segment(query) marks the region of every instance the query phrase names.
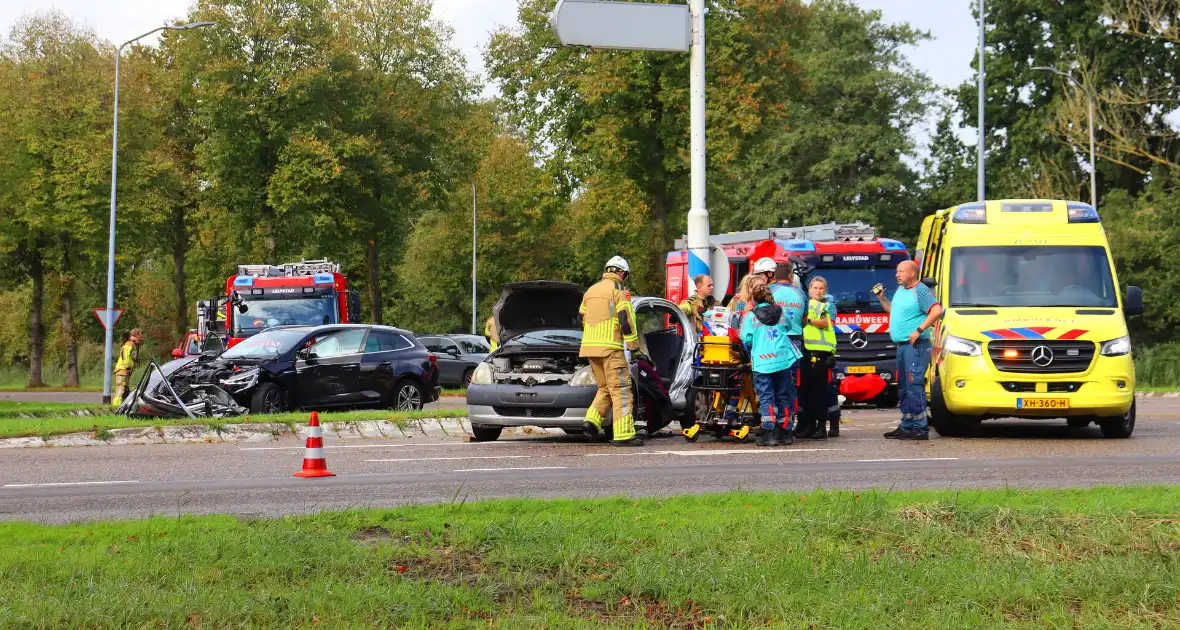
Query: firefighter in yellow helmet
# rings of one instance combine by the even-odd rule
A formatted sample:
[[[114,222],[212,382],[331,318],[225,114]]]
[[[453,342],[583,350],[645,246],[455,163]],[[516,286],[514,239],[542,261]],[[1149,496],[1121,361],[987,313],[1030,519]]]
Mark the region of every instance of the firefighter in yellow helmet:
[[[139,347],[143,340],[143,331],[137,328],[130,331],[128,338],[123,344],[120,350],[117,361],[114,367],[114,388],[112,404],[116,409],[121,405],[125,396],[129,393],[131,376],[138,360]]]
[[[624,282],[629,273],[629,265],[623,257],[616,256],[608,261],[601,281],[590,288],[584,295],[580,310],[584,328],[580,356],[587,358],[593,372],[598,391],[583,425],[584,432],[592,439],[602,430],[607,412],[613,413],[613,444],[621,446],[642,446],[643,440],[635,434],[634,403],[629,365],[625,351],[638,352],[638,333],[634,308],[623,287]]]

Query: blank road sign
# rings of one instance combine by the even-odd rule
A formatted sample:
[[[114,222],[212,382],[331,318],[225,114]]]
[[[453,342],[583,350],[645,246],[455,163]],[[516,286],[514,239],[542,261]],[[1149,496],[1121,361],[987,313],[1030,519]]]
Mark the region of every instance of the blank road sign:
[[[691,17],[688,5],[618,2],[605,2],[597,0],[560,0],[550,19],[551,26],[563,45],[616,49],[685,52],[690,51],[691,35]]]

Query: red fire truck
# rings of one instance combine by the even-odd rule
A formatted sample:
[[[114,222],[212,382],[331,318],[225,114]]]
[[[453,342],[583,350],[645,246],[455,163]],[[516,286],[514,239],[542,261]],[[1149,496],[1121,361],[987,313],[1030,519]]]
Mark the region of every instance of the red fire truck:
[[[361,315],[359,294],[348,290],[346,277],[340,273],[340,265],[327,260],[303,260],[281,265],[238,265],[237,275],[227,278],[224,297],[212,302],[198,303],[199,321],[202,313],[214,313],[217,321],[206,321],[204,327],[225,337],[227,347],[231,347],[246,338],[268,328],[286,325],[317,325],[359,322]]]
[[[805,287],[808,278],[817,275],[825,278],[837,305],[837,378],[841,379],[841,393],[854,402],[865,402],[873,399],[882,404],[892,404],[896,396],[896,347],[888,333],[888,316],[870,289],[879,282],[890,288],[896,286],[895,271],[897,264],[910,258],[904,244],[896,240],[877,237],[873,226],[857,222],[849,224],[830,223],[822,225],[749,231],[711,236],[711,246],[724,251],[728,257],[730,282],[724,297],[726,304],[755,260],[765,257],[796,263],[798,282]],[[666,298],[677,303],[686,298],[691,281],[687,276],[687,251],[684,239],[677,239],[676,250],[668,253],[666,267]]]

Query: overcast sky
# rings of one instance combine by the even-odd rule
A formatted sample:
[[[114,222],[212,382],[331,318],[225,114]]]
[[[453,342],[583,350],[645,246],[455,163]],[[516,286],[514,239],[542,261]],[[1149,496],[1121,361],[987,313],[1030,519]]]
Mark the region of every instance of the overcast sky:
[[[978,35],[970,8],[972,0],[855,0],[865,8],[882,10],[885,21],[906,22],[933,35],[934,39],[908,51],[912,62],[939,84],[948,87],[956,86],[973,75],[970,64],[976,49]],[[92,27],[99,36],[112,42],[121,42],[186,13],[190,0],[0,0],[0,30],[6,37],[17,19],[23,14],[50,9],[61,10],[74,19]],[[435,0],[436,16],[454,26],[456,43],[466,55],[469,68],[476,73],[483,70],[481,49],[491,32],[497,27],[515,23],[517,0]]]

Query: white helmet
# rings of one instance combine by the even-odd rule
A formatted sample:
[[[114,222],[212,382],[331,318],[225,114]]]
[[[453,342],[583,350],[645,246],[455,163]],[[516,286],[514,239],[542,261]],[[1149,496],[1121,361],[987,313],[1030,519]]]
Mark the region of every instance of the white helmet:
[[[629,264],[622,256],[614,256],[606,263],[605,268],[608,269],[615,268],[627,273],[629,273]]]
[[[764,273],[772,273],[776,271],[777,265],[774,259],[767,257],[763,257],[755,262],[753,269],[753,273],[759,274]]]

